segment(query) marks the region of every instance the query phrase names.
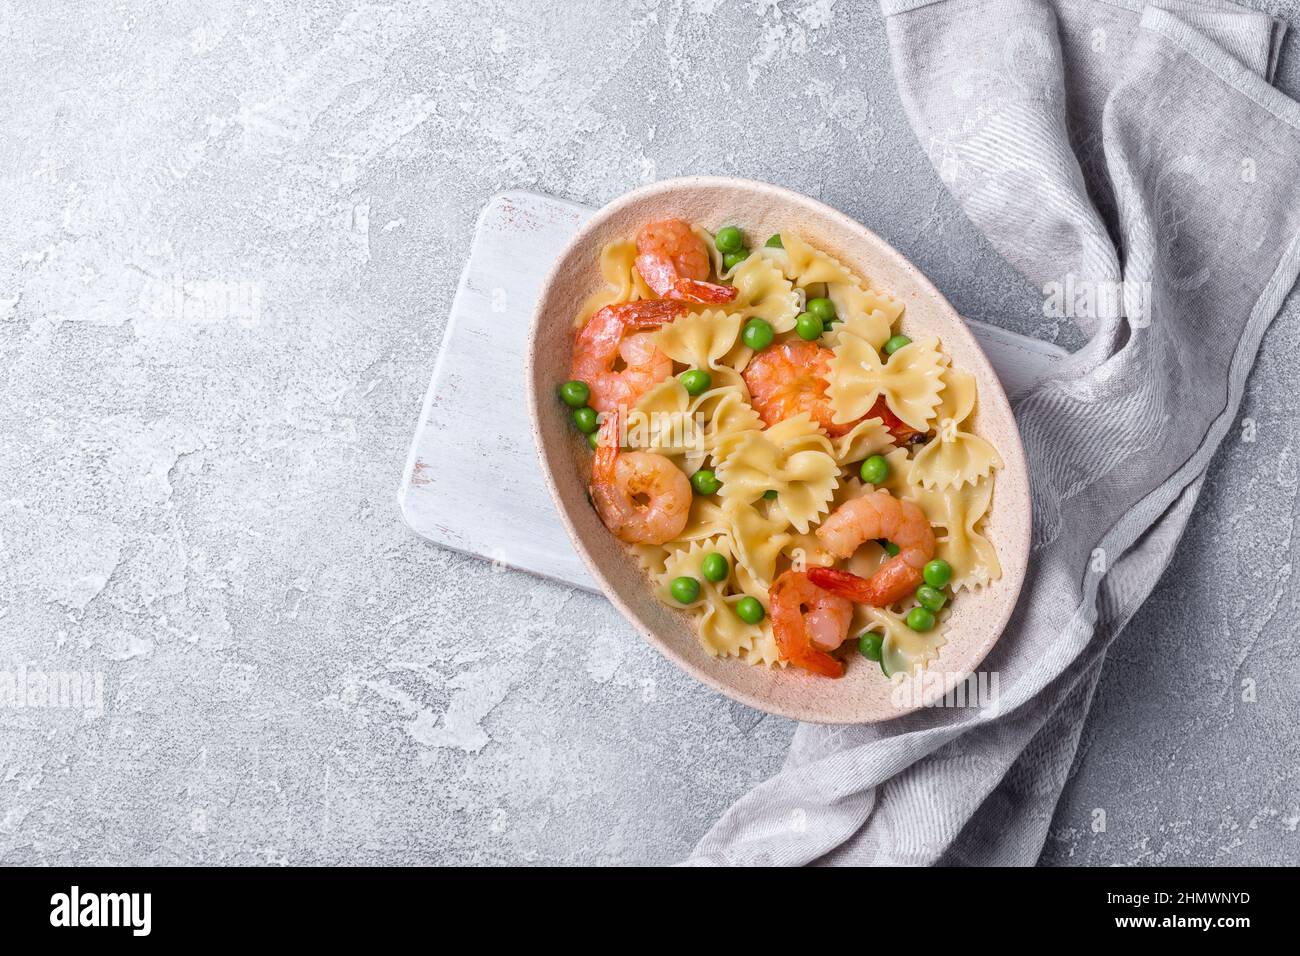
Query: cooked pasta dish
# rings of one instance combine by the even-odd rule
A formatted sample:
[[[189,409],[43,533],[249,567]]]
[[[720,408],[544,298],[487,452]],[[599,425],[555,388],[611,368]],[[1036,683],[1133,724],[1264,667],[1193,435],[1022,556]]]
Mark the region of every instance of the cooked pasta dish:
[[[954,366],[937,336],[906,328],[903,303],[790,228],[751,249],[740,227],[728,224],[715,233],[680,219],[663,219],[603,248],[599,266],[605,282],[576,315],[570,379],[558,391],[591,447],[590,500],[606,528],[633,551],[660,601],[691,616],[701,644],[712,655],[839,678],[853,659],[871,661],[888,677],[925,667],[943,646],[952,602],[1000,577],[998,554],[982,532],[1001,460],[995,447],[971,430],[978,399],[975,376]]]

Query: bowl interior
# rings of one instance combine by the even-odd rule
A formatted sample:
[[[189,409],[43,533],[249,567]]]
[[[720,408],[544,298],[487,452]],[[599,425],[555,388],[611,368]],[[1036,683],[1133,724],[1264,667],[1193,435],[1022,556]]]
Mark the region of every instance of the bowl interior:
[[[975,375],[980,396],[970,428],[997,447],[1006,467],[998,472],[985,535],[996,547],[1003,571],[1000,580],[976,592],[964,591],[951,605],[946,644],[930,665],[928,685],[936,694],[950,689],[975,669],[998,638],[1016,602],[1024,576],[1029,544],[1029,497],[1027,475],[1019,434],[1003,389],[977,343],[955,311],[923,275],[891,247],[860,224],[819,202],[778,187],[742,180],[698,177],[659,182],[624,196],[598,212],[574,238],[558,260],[540,295],[531,341],[528,381],[535,436],[544,472],[573,542],[612,601],[650,642],[695,677],[735,699],[773,714],[822,723],[867,723],[898,716],[917,708],[910,695],[900,695],[875,665],[856,657],[839,681],[817,677],[795,668],[771,669],[710,656],[699,643],[688,615],[659,603],[634,557],[606,530],[585,496],[591,455],[583,437],[573,428],[566,408],[555,399],[555,387],[568,378],[575,315],[584,299],[603,284],[597,261],[603,245],[616,239],[631,238],[646,221],[674,215],[714,230],[725,224],[740,224],[752,238],[790,229],[906,304],[901,326],[908,335],[935,334],[956,366]]]

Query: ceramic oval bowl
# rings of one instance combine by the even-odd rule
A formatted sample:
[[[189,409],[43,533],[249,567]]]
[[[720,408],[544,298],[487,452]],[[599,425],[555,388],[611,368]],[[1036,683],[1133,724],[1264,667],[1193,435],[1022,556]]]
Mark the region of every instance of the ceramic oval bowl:
[[[818,201],[769,184],[726,178],[695,177],[658,182],[621,197],[596,213],[571,240],[544,284],[534,319],[527,375],[530,410],[543,471],[573,543],[611,601],[647,640],[690,675],[740,702],[773,714],[820,723],[870,723],[917,710],[916,696],[902,693],[875,665],[853,654],[841,679],[817,677],[797,668],[768,668],[710,656],[701,646],[688,615],[656,601],[649,581],[628,550],[606,530],[587,498],[591,454],[584,437],[572,427],[569,410],[556,398],[556,387],[569,377],[574,317],[585,298],[603,285],[598,262],[601,248],[611,240],[631,238],[645,222],[674,215],[714,230],[725,224],[739,223],[753,237],[791,229],[906,303],[901,329],[915,339],[925,332],[937,335],[954,365],[975,375],[980,393],[972,430],[993,443],[1003,460],[984,534],[996,547],[1002,567],[1002,578],[977,592],[963,592],[951,605],[946,644],[929,666],[931,698],[950,689],[974,671],[999,637],[1017,601],[1025,571],[1029,545],[1030,513],[1028,479],[1019,434],[1004,392],[989,363],[958,314],[928,280],[898,252],[862,225]]]

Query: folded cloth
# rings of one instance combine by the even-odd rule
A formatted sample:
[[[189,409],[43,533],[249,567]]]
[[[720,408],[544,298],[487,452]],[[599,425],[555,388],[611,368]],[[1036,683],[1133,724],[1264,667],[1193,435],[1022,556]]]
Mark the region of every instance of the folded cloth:
[[[734,804],[699,844],[690,862],[738,864],[1032,864],[1037,860],[1077,747],[1106,649],[1157,583],[1186,525],[1211,458],[1234,419],[1261,337],[1300,273],[1300,106],[1270,86],[1285,25],[1269,16],[1216,0],[935,0],[883,0],[894,69],[908,119],[944,182],[991,244],[1092,337],[1049,378],[1012,397],[1030,465],[1034,515],[1031,563],[1016,613],[983,668],[998,675],[998,712],[933,707],[883,725],[848,727],[799,726],[784,769]]]

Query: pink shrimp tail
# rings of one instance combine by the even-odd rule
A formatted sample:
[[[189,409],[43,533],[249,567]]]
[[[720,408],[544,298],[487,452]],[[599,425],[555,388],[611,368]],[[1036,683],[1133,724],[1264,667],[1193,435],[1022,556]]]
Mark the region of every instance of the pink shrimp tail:
[[[687,313],[688,307],[677,301],[644,300],[611,307],[620,310],[624,328],[642,330],[655,329]]]
[[[651,290],[665,299],[701,303],[724,303],[732,301],[738,295],[735,288],[680,276],[671,259],[664,255],[645,253],[636,256],[635,267]]]
[[[704,303],[727,303],[733,301],[739,292],[736,288],[687,278],[682,278],[678,280],[676,291],[678,298],[686,301]]]
[[[594,483],[608,483],[613,481],[620,448],[619,436],[620,422],[620,409],[614,409],[606,414],[598,435],[597,449],[593,458],[592,474]]]
[[[899,555],[889,560],[869,579],[849,572],[830,568],[810,568],[807,573],[812,582],[823,589],[858,603],[881,607],[886,607],[901,600],[918,587],[923,579],[921,572]]]
[[[876,595],[870,584],[869,580],[853,573],[830,568],[812,567],[807,571],[810,581],[825,590],[858,603],[873,603],[872,598]]]

